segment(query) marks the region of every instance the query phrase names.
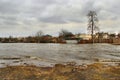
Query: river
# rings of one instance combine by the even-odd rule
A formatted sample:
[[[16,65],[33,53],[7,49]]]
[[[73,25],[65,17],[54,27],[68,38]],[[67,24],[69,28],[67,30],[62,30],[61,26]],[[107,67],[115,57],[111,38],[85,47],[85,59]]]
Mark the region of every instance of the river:
[[[120,47],[119,45],[103,44],[46,44],[28,43],[0,43],[0,67],[11,65],[18,65],[29,64],[33,65],[34,64],[38,66],[49,66],[53,65],[57,63],[75,62],[78,64],[81,64],[92,63],[98,60],[119,60],[120,62]]]

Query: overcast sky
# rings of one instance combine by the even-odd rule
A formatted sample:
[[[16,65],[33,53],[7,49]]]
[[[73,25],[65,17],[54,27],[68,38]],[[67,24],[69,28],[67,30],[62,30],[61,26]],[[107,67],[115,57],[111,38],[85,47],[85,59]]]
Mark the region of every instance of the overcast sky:
[[[96,11],[98,16],[99,22],[99,26],[101,31],[110,32],[120,32],[120,0],[0,0],[0,36],[10,36],[8,35],[17,36],[21,36],[34,35],[34,33],[40,30],[42,30],[45,34],[58,35],[58,32],[62,29],[66,29],[74,33],[86,33],[87,31],[87,23],[88,21],[87,16],[86,16],[89,11],[92,10]]]

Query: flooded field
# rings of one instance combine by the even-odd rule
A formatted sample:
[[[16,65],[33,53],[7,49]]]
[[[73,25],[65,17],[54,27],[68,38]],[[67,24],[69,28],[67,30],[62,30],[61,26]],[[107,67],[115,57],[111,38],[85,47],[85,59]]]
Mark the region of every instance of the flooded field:
[[[120,62],[120,47],[119,45],[103,44],[48,44],[24,43],[1,43],[0,46],[0,67],[4,67],[8,65],[12,65],[10,66],[16,65],[20,65],[24,64],[26,65],[28,64],[40,66],[53,66],[54,64],[63,63],[63,64],[69,62],[75,62],[80,65],[81,64],[86,64],[93,63],[98,61],[109,62]]]

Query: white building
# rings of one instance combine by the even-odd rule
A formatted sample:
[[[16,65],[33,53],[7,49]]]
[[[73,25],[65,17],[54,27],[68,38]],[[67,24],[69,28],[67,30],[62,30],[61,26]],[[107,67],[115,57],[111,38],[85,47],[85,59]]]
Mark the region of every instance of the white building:
[[[66,43],[69,44],[77,44],[79,42],[76,40],[66,40]]]
[[[110,34],[106,33],[100,32],[102,33],[96,33],[95,36],[96,39],[109,39],[109,35]]]
[[[76,34],[75,36],[76,38],[80,38],[84,40],[88,40],[91,39],[91,34]]]

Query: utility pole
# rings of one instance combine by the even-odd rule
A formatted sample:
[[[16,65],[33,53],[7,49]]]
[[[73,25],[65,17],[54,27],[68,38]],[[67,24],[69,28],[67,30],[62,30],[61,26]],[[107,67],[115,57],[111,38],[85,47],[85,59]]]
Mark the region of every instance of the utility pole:
[[[90,11],[87,16],[88,16],[89,21],[88,24],[88,28],[87,28],[90,33],[91,33],[91,38],[93,44],[94,42],[94,35],[95,31],[99,31],[99,27],[97,27],[98,19],[97,20],[97,15],[95,11]]]

